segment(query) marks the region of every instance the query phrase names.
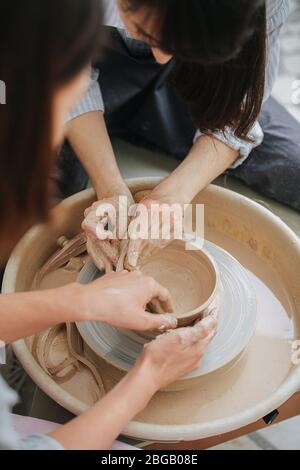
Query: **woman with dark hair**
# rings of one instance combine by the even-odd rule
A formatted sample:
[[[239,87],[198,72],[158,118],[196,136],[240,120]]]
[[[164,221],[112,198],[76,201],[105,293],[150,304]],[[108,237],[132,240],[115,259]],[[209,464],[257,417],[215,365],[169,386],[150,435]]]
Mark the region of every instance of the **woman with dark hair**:
[[[289,0],[109,0],[105,2],[105,21],[110,39],[103,58],[94,68],[89,92],[72,112],[68,127],[68,139],[90,176],[100,200],[122,194],[130,196],[117,167],[108,135],[119,136],[135,143],[164,151],[183,161],[176,170],[156,188],[149,199],[162,203],[190,203],[194,196],[224,171],[228,171],[263,194],[300,209],[299,191],[300,139],[300,126],[270,95],[276,77],[279,61],[279,33],[289,13]],[[80,189],[80,185],[72,187],[70,180],[69,191]],[[65,148],[69,163],[70,149]]]
[[[4,261],[11,249],[30,224],[49,219],[49,207],[52,190],[49,182],[55,151],[62,141],[64,123],[70,110],[88,88],[89,80],[89,64],[99,40],[99,29],[102,17],[99,0],[94,0],[9,0],[1,2],[0,30],[0,78],[6,85],[6,104],[0,107],[0,161],[1,183],[0,214],[0,258]],[[0,377],[0,449],[107,449],[129,421],[144,408],[154,393],[196,368],[216,330],[216,320],[208,317],[183,336],[180,329],[165,335],[148,345],[129,374],[102,400],[81,416],[47,436],[34,436],[22,440],[13,429],[9,412],[17,398]],[[106,276],[87,286],[72,284],[61,288],[46,291],[5,295],[0,295],[0,339],[7,344],[62,323],[91,320],[104,322],[124,328],[169,330],[177,326],[171,315],[152,315],[145,312],[145,306],[154,297],[168,303],[169,293],[151,278],[134,273],[122,272]]]

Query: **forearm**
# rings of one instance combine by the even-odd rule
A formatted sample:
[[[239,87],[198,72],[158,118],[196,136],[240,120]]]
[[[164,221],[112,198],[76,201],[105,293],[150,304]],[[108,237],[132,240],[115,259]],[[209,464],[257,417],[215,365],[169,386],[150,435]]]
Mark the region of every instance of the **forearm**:
[[[99,402],[88,411],[50,435],[53,438],[67,450],[108,450],[114,440],[121,434],[128,422],[144,409],[152,397],[158,390],[162,390],[186,374],[197,369],[202,358],[210,342],[216,333],[217,320],[211,315],[189,331],[182,331],[185,329],[179,329],[175,332],[163,335],[158,339],[149,343],[144,349],[133,368],[121,382]]]
[[[199,192],[203,189],[233,164],[238,157],[238,151],[232,149],[215,138],[206,136],[201,136],[195,143],[189,154],[179,167],[166,179],[156,188],[154,192],[158,199],[185,204],[189,204]]]
[[[76,283],[66,287],[45,291],[15,294],[6,294],[0,295],[0,339],[7,344],[20,339],[28,337],[40,331],[43,331],[57,324],[69,322],[77,320],[76,316],[77,314],[75,310],[70,308],[78,289]],[[80,313],[78,310],[78,318]]]
[[[102,112],[90,112],[79,116],[71,121],[67,125],[67,137],[78,157],[88,173],[90,177],[97,194],[98,199],[108,198],[117,194],[128,195],[129,191],[120,173],[115,157]]]
[[[156,391],[152,380],[148,376],[147,367],[143,364],[137,364],[132,370],[111,392],[92,408],[80,416],[50,435],[63,446],[66,450],[107,450],[115,439],[120,435],[124,428],[139,412],[143,410],[152,396]]]

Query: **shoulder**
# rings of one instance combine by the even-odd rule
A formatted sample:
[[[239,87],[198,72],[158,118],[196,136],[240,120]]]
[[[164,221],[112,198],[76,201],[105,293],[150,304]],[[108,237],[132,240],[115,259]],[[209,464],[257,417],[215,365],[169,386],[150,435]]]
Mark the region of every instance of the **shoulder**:
[[[275,30],[283,25],[289,15],[290,11],[291,4],[290,0],[266,0],[267,8],[267,25],[268,33],[271,34]]]

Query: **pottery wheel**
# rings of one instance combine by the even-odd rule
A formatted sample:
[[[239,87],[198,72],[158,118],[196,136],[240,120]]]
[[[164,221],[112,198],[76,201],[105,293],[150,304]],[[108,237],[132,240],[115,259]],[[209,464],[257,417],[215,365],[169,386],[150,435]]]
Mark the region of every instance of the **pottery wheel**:
[[[220,369],[240,355],[247,346],[255,330],[256,322],[256,300],[254,291],[247,273],[240,263],[229,254],[210,242],[205,242],[205,249],[214,259],[220,271],[220,281],[222,285],[221,294],[221,307],[219,313],[219,324],[218,333],[210,345],[206,354],[197,370],[185,376],[182,380],[196,378]],[[86,322],[76,324],[83,339],[94,353],[119,370],[128,371],[133,366],[143,347],[151,338],[147,334],[119,329],[99,322]],[[79,281],[83,284],[88,283],[102,275],[92,262],[87,264],[80,274]]]

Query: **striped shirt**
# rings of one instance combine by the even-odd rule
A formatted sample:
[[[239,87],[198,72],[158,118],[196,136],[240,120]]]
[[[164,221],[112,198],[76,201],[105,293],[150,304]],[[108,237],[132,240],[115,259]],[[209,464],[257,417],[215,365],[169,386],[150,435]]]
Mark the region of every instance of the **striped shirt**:
[[[268,44],[268,56],[265,92],[264,101],[270,96],[278,72],[280,53],[280,46],[279,41],[280,31],[290,11],[290,0],[267,0],[267,22]],[[239,151],[240,157],[233,166],[234,168],[240,165],[249,155],[252,149],[256,147],[262,143],[264,135],[262,129],[257,121],[248,135],[251,137],[251,143],[242,141],[234,136],[232,129],[228,128],[223,132],[219,132],[215,133],[215,137],[234,149]],[[85,113],[93,111],[104,111],[104,106],[101,92],[98,81],[99,71],[93,68],[91,75],[91,81],[89,89],[86,94],[71,112],[70,119],[77,117]],[[129,48],[140,48],[142,52],[146,45],[141,41],[133,41],[123,25],[119,14],[116,0],[103,0],[105,11],[105,25],[118,28],[123,37],[126,41]],[[197,131],[195,140],[202,134]]]

